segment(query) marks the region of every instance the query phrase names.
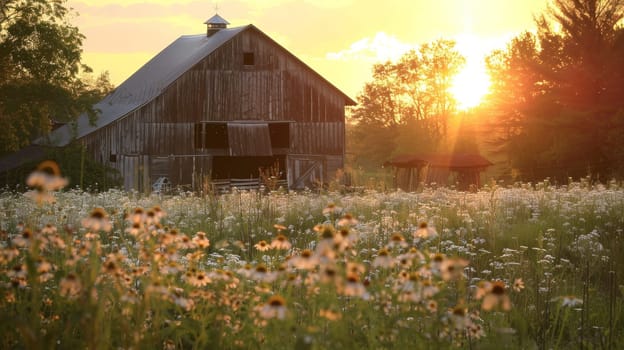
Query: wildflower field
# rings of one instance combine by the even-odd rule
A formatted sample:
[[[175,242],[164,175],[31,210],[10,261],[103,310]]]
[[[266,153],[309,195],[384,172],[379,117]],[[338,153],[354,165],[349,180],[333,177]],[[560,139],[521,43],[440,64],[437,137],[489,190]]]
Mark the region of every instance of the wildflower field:
[[[19,349],[251,349],[558,349],[563,348],[624,349],[624,312],[622,303],[624,263],[624,188],[615,183],[600,185],[584,181],[556,187],[547,182],[535,184],[491,185],[474,194],[443,188],[427,188],[421,193],[367,191],[360,193],[319,192],[238,192],[217,196],[182,193],[174,196],[149,196],[113,190],[96,194],[73,190],[21,193],[6,191],[0,194],[0,349]]]

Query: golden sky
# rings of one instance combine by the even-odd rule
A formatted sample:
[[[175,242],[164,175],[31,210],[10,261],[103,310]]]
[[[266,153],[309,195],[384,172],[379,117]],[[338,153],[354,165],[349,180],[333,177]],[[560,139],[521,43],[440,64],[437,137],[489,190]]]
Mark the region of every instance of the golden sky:
[[[483,55],[495,48],[503,47],[509,39],[520,32],[534,29],[533,16],[545,10],[547,0],[281,0],[218,0],[219,14],[235,26],[254,24],[354,99],[371,76],[371,65],[377,62],[398,58],[402,53],[423,43],[442,38],[456,40],[460,51],[467,57],[469,64],[478,65]],[[215,13],[215,1],[180,0],[69,0],[68,4],[79,14],[70,20],[86,37],[84,44],[84,61],[98,73],[108,70],[114,84],[118,85],[171,42],[182,35],[205,33],[203,22]]]

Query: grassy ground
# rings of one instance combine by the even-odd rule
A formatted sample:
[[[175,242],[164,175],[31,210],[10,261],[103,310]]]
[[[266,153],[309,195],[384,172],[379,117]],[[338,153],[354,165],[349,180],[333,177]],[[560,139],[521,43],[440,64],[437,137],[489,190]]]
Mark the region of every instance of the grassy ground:
[[[576,348],[615,349],[624,347],[622,292],[624,208],[624,189],[616,184],[596,185],[581,182],[558,188],[545,183],[486,188],[475,194],[441,188],[415,193],[365,191],[361,193],[234,193],[218,197],[185,195],[148,197],[116,191],[93,194],[75,191],[0,194],[0,347],[32,349],[70,348],[201,349],[265,348],[270,349],[432,349],[449,348],[484,349],[543,349]]]

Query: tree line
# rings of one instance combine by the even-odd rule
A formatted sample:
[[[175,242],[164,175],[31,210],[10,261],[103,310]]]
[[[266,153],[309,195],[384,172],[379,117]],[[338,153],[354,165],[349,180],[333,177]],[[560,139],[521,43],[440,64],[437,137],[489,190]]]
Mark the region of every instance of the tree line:
[[[468,112],[460,112],[450,90],[453,78],[466,62],[450,40],[436,40],[409,52],[396,62],[379,63],[374,66],[372,80],[365,85],[348,119],[348,151],[355,166],[377,168],[394,155],[418,152],[481,152],[504,164],[504,172],[498,175],[528,180],[540,180],[546,177],[561,179],[590,175],[604,179],[624,174],[624,62],[624,30],[622,26],[624,15],[624,0],[554,0],[550,7],[535,19],[535,30],[522,33],[510,41],[505,49],[493,52],[486,60],[492,83],[491,90],[482,106]],[[85,37],[68,20],[72,13],[64,0],[1,0],[0,5],[0,129],[0,155],[16,151],[49,132],[56,125],[74,121],[81,113],[87,113],[94,122],[98,112],[91,107],[113,89],[106,73],[96,78],[89,76],[91,69],[82,62],[82,44]]]
[[[72,13],[65,0],[0,0],[0,131],[0,156],[17,151],[50,132],[56,126],[75,121],[80,114],[87,113],[93,123],[97,119],[97,111],[92,106],[113,89],[106,72],[94,78],[91,68],[82,62],[82,44],[85,37],[68,21]],[[73,185],[94,188],[103,184],[109,186],[117,183],[111,170],[86,157],[79,144],[73,144],[63,149],[48,148],[44,151],[46,158],[58,161]],[[23,184],[24,178],[38,163],[34,160],[0,175],[0,183],[11,186]]]
[[[380,63],[373,67],[373,80],[367,83],[358,98],[358,105],[351,112],[349,151],[356,166],[373,168],[397,154],[425,152],[479,151],[505,164],[504,172],[498,175],[524,180],[541,180],[547,177],[563,180],[590,175],[604,180],[613,177],[621,178],[624,173],[624,58],[624,0],[555,0],[543,14],[535,17],[535,31],[527,31],[512,39],[505,48],[492,53],[485,59],[492,83],[489,94],[481,106],[469,112],[459,112],[449,91],[450,78],[462,67],[463,59],[451,41],[441,40],[428,44],[406,54],[397,62]],[[455,130],[456,135],[449,135],[448,123],[454,117],[474,126]],[[451,149],[446,141],[451,136],[456,139]]]
[[[45,135],[54,125],[73,121],[82,113],[87,113],[94,121],[97,112],[91,107],[113,88],[106,73],[96,78],[87,75],[93,70],[82,62],[82,45],[84,38],[77,27],[70,24],[68,20],[71,13],[64,0],[1,0],[0,5],[0,130],[0,155],[17,150],[31,143],[33,139]]]

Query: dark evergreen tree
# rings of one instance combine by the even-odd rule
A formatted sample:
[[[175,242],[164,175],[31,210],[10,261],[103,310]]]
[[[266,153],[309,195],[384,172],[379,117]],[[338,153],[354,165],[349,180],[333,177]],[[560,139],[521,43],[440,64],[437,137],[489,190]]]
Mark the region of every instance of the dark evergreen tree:
[[[546,177],[554,177],[560,179],[590,175],[604,178],[622,174],[622,146],[618,136],[623,133],[621,117],[624,106],[624,89],[622,82],[624,71],[622,28],[617,25],[624,16],[624,0],[557,0],[537,21],[537,34],[526,33],[514,39],[505,50],[496,52],[488,58],[488,65],[493,78],[491,101],[495,109],[491,133],[494,143],[508,156],[510,168],[518,170],[523,180],[540,180]]]

